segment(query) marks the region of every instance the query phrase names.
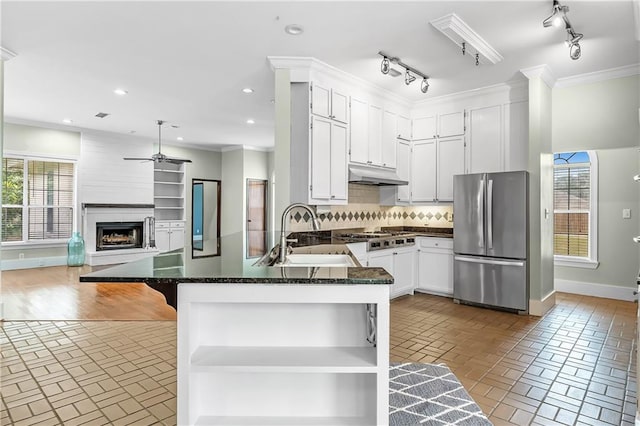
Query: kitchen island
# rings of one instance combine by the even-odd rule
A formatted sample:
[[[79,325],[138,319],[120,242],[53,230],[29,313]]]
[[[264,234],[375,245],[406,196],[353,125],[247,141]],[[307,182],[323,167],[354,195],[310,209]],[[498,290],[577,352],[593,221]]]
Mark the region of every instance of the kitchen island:
[[[177,354],[178,386],[178,424],[257,425],[388,425],[389,286],[394,280],[383,268],[339,267],[255,267],[241,256],[224,255],[220,257],[195,259],[181,249],[81,276],[82,282],[144,282],[165,295],[168,303],[177,308],[178,316]]]

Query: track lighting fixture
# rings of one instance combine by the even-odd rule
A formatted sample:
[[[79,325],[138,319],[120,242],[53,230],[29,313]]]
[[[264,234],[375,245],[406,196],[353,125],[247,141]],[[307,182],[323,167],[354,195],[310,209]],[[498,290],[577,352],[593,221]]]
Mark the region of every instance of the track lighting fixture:
[[[429,85],[428,80],[429,77],[416,69],[404,63],[399,58],[380,52],[377,53],[382,57],[381,70],[382,74],[389,75],[396,77],[401,75],[401,72],[397,68],[404,68],[404,73],[405,77],[404,80],[406,85],[409,85],[417,79],[417,77],[422,77],[421,89],[422,93],[427,93]]]
[[[553,10],[552,15],[547,18],[543,21],[543,27],[555,26],[558,27],[564,23],[567,34],[566,44],[569,48],[570,58],[576,60],[580,58],[581,54],[581,47],[578,42],[583,38],[583,34],[579,33],[576,33],[571,24],[567,15],[570,7],[560,5],[559,0],[553,0]]]

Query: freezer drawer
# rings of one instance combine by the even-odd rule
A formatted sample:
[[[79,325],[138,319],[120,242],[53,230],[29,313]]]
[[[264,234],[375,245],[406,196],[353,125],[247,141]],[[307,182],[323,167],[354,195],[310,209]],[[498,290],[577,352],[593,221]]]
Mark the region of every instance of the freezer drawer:
[[[455,255],[454,260],[454,298],[459,300],[524,311],[528,311],[528,281],[527,262],[523,260],[509,260],[496,258]]]

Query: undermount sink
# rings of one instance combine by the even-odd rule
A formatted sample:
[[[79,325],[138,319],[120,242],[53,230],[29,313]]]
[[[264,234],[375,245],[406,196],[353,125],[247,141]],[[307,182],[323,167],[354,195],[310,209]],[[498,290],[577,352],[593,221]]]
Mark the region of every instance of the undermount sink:
[[[292,267],[355,267],[355,264],[349,255],[341,254],[288,254],[284,263],[277,266]]]

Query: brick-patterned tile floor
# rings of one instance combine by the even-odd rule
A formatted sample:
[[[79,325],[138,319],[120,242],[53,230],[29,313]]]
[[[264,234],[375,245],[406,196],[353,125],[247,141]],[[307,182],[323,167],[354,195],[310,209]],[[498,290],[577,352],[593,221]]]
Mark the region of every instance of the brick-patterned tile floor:
[[[391,362],[444,362],[449,366],[494,424],[539,425],[572,424],[633,424],[636,405],[636,303],[560,294],[556,305],[543,319],[454,304],[447,298],[417,294],[394,300],[391,305]],[[176,398],[176,324],[172,321],[12,321],[3,323],[0,332],[1,353],[0,424],[31,425],[116,425],[175,424]]]
[[[634,424],[636,405],[636,303],[564,294],[557,294],[557,304],[543,319],[454,304],[447,298],[417,294],[400,298],[391,303],[391,362],[444,362],[449,366],[495,425],[553,425],[557,424],[608,425]]]

